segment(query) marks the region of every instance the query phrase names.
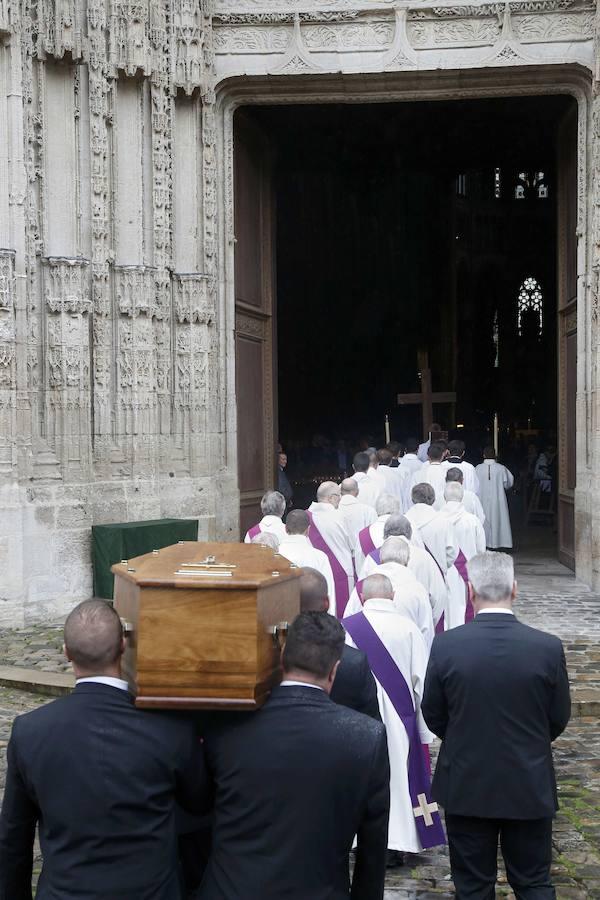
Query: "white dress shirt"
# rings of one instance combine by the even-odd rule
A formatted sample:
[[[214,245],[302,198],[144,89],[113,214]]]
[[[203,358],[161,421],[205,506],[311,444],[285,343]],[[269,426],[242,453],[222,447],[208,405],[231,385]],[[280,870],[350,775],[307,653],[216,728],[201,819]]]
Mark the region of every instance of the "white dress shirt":
[[[90,676],[76,679],[76,685],[84,683],[95,683],[102,684],[116,688],[120,690],[129,691],[129,687],[127,681],[119,678],[108,676]]]
[[[489,607],[479,610],[477,614],[478,615],[485,613],[497,613],[514,615],[514,611],[510,608],[497,606],[499,607]]]

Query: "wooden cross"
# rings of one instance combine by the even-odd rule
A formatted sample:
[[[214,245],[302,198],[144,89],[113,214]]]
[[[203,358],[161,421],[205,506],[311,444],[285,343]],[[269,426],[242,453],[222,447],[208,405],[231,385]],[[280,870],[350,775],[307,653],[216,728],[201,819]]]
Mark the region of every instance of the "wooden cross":
[[[431,373],[427,351],[419,351],[417,355],[421,389],[420,393],[401,393],[396,396],[398,405],[420,404],[422,408],[423,426],[424,437],[427,438],[429,430],[433,421],[433,403],[456,403],[456,392],[432,392]]]
[[[433,825],[434,821],[431,814],[434,812],[438,812],[438,805],[434,802],[428,803],[426,795],[423,793],[417,795],[419,806],[413,809],[413,813],[415,818],[422,816],[426,827]]]

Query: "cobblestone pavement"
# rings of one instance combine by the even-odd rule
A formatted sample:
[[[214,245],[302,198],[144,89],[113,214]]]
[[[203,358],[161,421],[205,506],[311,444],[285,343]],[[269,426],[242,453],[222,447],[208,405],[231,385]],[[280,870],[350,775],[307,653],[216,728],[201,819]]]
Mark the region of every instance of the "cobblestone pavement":
[[[600,705],[593,715],[575,715],[566,733],[554,745],[561,806],[555,825],[553,874],[559,900],[581,900],[600,897],[600,722]],[[600,597],[576,582],[570,572],[556,562],[534,552],[529,555],[522,554],[517,561],[519,588],[518,615],[522,620],[560,636],[565,644],[575,700],[584,700],[587,705],[579,708],[579,713],[595,708],[588,703],[600,700]],[[408,857],[405,867],[388,871],[385,900],[420,900],[454,897],[446,850],[438,850]],[[62,636],[60,626],[0,632],[0,664],[12,664],[52,671],[64,671],[68,668],[61,655]],[[0,790],[5,783],[5,751],[14,715],[35,708],[46,699],[22,692],[0,687]],[[513,896],[500,869],[498,895],[509,898]],[[36,870],[41,863],[38,851],[36,855]]]

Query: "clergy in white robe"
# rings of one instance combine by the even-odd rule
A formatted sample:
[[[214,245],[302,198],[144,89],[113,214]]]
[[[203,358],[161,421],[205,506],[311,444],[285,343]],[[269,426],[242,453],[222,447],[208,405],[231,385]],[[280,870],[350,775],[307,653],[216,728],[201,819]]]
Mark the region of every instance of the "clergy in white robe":
[[[423,463],[419,458],[417,454],[418,446],[418,441],[414,438],[408,438],[405,445],[405,452],[399,462],[399,469],[408,477],[412,477],[412,475],[422,467]],[[426,450],[425,452],[425,460],[426,458]]]
[[[456,467],[460,468],[464,475],[463,487],[479,495],[479,481],[474,466],[464,459],[466,448],[465,442],[458,440],[453,440],[448,445],[448,454],[444,462],[445,468]]]
[[[485,514],[478,495],[464,488],[464,477],[463,472],[458,466],[452,466],[446,470],[446,483],[456,482],[463,486],[463,504],[467,512],[477,516],[482,524],[485,522]]]
[[[442,517],[434,507],[435,495],[434,488],[429,484],[423,483],[415,486],[412,491],[413,506],[405,513],[413,528],[419,532],[425,548],[432,556],[437,564],[444,579],[448,570],[453,564],[458,554],[458,548],[455,543],[450,523],[446,517]]]
[[[381,491],[381,486],[379,481],[375,481],[369,473],[369,467],[370,459],[368,453],[362,451],[355,454],[353,461],[354,477],[358,485],[360,503],[361,502],[374,507],[377,497]]]
[[[392,536],[386,539],[380,550],[381,561],[370,574],[385,574],[390,580],[394,589],[394,602],[398,611],[407,616],[417,625],[429,651],[434,637],[434,629],[432,612],[427,591],[416,578],[408,566],[410,555],[410,544],[401,537]],[[362,607],[364,581],[359,581],[352,593],[346,609],[346,616],[359,612]]]
[[[308,537],[312,545],[326,554],[331,566],[335,583],[336,609],[338,617],[342,617],[351,591],[355,583],[352,549],[343,518],[338,508],[341,496],[339,486],[333,482],[323,482],[317,490],[317,501],[311,504],[308,511],[311,524]]]
[[[514,480],[512,473],[504,466],[496,461],[495,452],[491,446],[484,449],[484,462],[477,467],[477,472],[480,484],[480,498],[485,512],[486,518],[484,525],[487,547],[491,549],[504,548],[512,548],[513,544],[509,512],[506,491],[513,486]]]
[[[375,506],[377,517],[374,523],[360,531],[354,547],[354,557],[357,576],[360,571],[368,554],[382,545],[384,538],[384,526],[390,515],[399,513],[400,509],[399,501],[391,495],[383,493],[378,496]]]
[[[369,577],[364,584],[364,605],[362,610],[369,624],[390,655],[410,692],[414,711],[417,719],[418,736],[422,744],[430,744],[434,738],[423,721],[420,709],[428,656],[426,645],[418,628],[410,618],[399,613],[394,603],[394,591],[390,580],[384,576],[377,574]],[[418,852],[423,849],[416,823],[415,806],[411,798],[411,787],[409,783],[409,737],[403,721],[374,671],[381,717],[386,727],[390,762],[390,789],[391,799],[388,841],[388,849],[403,852]],[[358,646],[349,633],[346,642],[351,646]],[[347,630],[351,628],[352,620],[349,616],[345,623]],[[377,668],[370,659],[371,671]]]
[[[384,492],[396,497],[400,505],[400,512],[404,507],[404,489],[404,473],[399,474],[399,468],[392,468],[391,463],[393,459],[392,454],[386,447],[377,451],[378,466],[377,471]]]
[[[360,531],[374,522],[377,518],[377,514],[373,506],[361,502],[358,497],[358,484],[355,478],[346,478],[340,484],[341,497],[338,509],[342,515],[352,546],[355,546]]]
[[[439,515],[446,517],[451,523],[455,542],[458,548],[458,554],[453,566],[448,570],[447,577],[448,590],[447,627],[449,629],[465,624],[473,619],[473,609],[469,598],[467,564],[472,557],[485,551],[486,546],[484,528],[478,518],[466,511],[462,502],[463,496],[463,487],[455,482],[447,485],[445,493],[446,503]]]
[[[446,470],[442,461],[445,450],[444,444],[438,443],[433,443],[429,448],[428,453],[429,457],[428,462],[424,464],[420,470],[415,471],[412,476],[410,484],[412,489],[415,485],[423,483],[429,483],[434,488],[435,496],[434,506],[437,511],[444,505],[444,492],[446,481]]]
[[[267,491],[263,496],[261,500],[261,509],[263,516],[261,520],[247,531],[244,541],[250,543],[252,539],[262,532],[271,532],[275,534],[280,542],[285,536],[285,526],[282,521],[282,517],[286,509],[286,501],[282,494],[277,491]]]
[[[329,614],[336,615],[335,587],[332,570],[328,557],[324,552],[313,547],[308,538],[310,519],[305,510],[295,509],[288,513],[286,521],[286,536],[279,545],[278,553],[300,568],[307,566],[320,572],[326,578],[329,603]]]

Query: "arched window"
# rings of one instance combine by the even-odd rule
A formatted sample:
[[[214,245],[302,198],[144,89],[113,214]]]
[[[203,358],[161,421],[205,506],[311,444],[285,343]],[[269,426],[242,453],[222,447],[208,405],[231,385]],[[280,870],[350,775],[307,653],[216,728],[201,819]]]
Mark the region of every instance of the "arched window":
[[[520,288],[518,296],[518,333],[522,336],[526,323],[529,327],[525,330],[529,331],[535,320],[535,327],[537,327],[537,336],[541,336],[543,324],[543,295],[539,282],[532,276],[525,278]]]

